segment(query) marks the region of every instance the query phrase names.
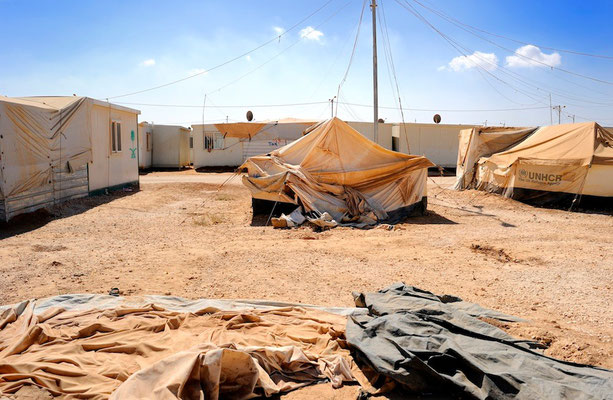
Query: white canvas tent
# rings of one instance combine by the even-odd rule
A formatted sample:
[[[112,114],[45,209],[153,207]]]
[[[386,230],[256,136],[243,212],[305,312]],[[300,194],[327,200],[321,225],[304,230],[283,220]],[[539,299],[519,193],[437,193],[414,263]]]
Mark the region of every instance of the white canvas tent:
[[[7,220],[17,215],[73,198],[85,196],[92,192],[123,184],[138,183],[136,129],[138,111],[85,97],[69,96],[53,97],[32,97],[16,98],[0,97],[0,219]]]
[[[485,131],[475,128],[461,133],[457,169],[456,189],[473,188],[501,193],[506,196],[518,199],[537,199],[546,195],[551,199],[551,193],[563,194],[613,197],[613,134],[594,122],[567,124],[537,128],[508,128],[507,130]]]
[[[328,214],[338,223],[364,225],[401,218],[417,209],[425,210],[427,168],[433,165],[427,158],[399,153],[386,149],[372,142],[337,117],[320,124],[300,139],[269,154],[249,158],[240,168],[247,168],[248,176],[243,176],[243,182],[250,190],[254,198],[300,205],[305,213]]]

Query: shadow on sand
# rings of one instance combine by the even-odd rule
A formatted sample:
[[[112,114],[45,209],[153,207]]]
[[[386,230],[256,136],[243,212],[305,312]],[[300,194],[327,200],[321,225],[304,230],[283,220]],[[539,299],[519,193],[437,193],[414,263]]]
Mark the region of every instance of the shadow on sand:
[[[93,208],[133,194],[139,191],[136,187],[131,191],[118,190],[103,194],[66,201],[51,207],[40,209],[33,212],[17,215],[8,222],[0,221],[0,240],[41,228],[51,221],[73,216],[83,213]]]
[[[428,210],[425,215],[409,217],[400,222],[398,225],[408,224],[421,225],[433,225],[456,224],[458,223],[451,220],[433,211]],[[257,226],[259,227],[264,226],[272,224],[268,221],[271,216],[270,211],[267,213],[252,214],[251,226]],[[287,215],[296,208],[296,205],[279,203],[271,217],[276,217],[280,216],[282,212]],[[284,208],[283,207],[279,204],[283,204]]]

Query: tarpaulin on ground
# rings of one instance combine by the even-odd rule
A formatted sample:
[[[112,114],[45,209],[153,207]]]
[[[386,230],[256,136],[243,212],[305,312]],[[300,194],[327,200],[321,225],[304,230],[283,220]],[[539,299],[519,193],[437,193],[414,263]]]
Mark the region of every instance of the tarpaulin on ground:
[[[505,149],[499,148],[492,152],[481,152],[478,148],[483,141],[478,138],[478,128],[473,129],[472,140],[465,140],[469,145],[460,144],[457,172],[458,180],[456,188],[473,188],[501,193],[508,197],[523,198],[525,193],[548,192],[609,197],[613,197],[613,134],[594,122],[586,122],[542,127],[522,138],[521,131],[517,131],[517,142]],[[506,131],[507,135],[499,136],[513,139]]]
[[[229,398],[248,398],[258,395],[268,396],[287,391],[315,382],[329,380],[336,387],[361,376],[345,346],[344,333],[346,317],[311,307],[279,307],[277,303],[254,302],[191,301],[174,298],[158,298],[167,308],[139,301],[124,302],[109,296],[82,296],[76,295],[44,300],[39,307],[35,300],[4,308],[0,313],[0,393],[12,394],[29,385],[34,385],[53,395],[67,398],[122,399]],[[223,311],[218,306],[236,309]]]
[[[440,392],[467,398],[486,399],[613,399],[613,372],[605,369],[555,360],[530,349],[530,343],[518,340],[478,318],[492,318],[506,320],[510,317],[448,296],[440,296],[403,284],[396,284],[375,293],[355,294],[356,305],[368,308],[369,314],[349,316],[346,332],[348,343],[358,351],[358,357],[380,373],[414,392]]]
[[[408,155],[388,150],[369,140],[338,118],[333,118],[319,125],[302,138],[268,154],[249,158],[240,168],[248,170],[248,176],[243,176],[243,182],[250,190],[253,198],[299,204],[306,213],[314,212],[321,215],[327,212],[336,222],[360,223],[360,218],[373,222],[387,220],[392,213],[420,204],[426,196],[426,184],[427,168],[434,165],[424,156]]]
[[[92,154],[91,145],[91,99],[80,97],[49,97],[11,98],[0,96],[0,148],[2,152],[0,159],[0,199],[17,196],[29,190],[51,184],[54,169],[73,171],[91,161]]]

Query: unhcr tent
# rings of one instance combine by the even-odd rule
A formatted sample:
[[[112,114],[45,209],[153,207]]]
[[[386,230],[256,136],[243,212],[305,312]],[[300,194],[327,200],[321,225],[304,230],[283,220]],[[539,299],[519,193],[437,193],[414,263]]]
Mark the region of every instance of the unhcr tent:
[[[560,198],[560,194],[583,195],[613,197],[613,134],[594,122],[541,127],[537,129],[517,129],[493,134],[492,148],[488,148],[487,133],[484,139],[470,139],[463,143],[461,135],[457,174],[458,178],[456,189],[473,188],[501,193],[508,197],[527,200],[539,200],[552,199],[552,192],[557,194],[553,198]]]
[[[248,169],[248,176],[243,176],[243,182],[250,190],[253,198],[301,205],[303,211],[318,216],[328,213],[336,223],[348,223],[356,225],[366,225],[378,222],[398,220],[416,210],[425,210],[427,168],[433,165],[426,157],[407,155],[387,150],[367,139],[340,119],[334,118],[321,124],[300,139],[268,154],[249,158],[241,167]]]

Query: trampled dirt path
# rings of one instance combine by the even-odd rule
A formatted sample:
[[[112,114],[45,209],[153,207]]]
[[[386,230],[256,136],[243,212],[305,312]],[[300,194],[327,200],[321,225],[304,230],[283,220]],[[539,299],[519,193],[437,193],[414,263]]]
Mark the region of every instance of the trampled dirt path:
[[[373,291],[399,280],[439,294],[447,293],[526,319],[530,322],[502,326],[514,335],[543,341],[550,346],[546,353],[559,358],[613,368],[613,216],[535,208],[493,195],[475,191],[458,192],[445,190],[429,181],[429,215],[397,226],[393,229],[360,230],[340,228],[318,234],[307,228],[284,230],[252,225],[249,194],[237,177],[218,192],[217,187],[231,175],[185,171],[152,173],[141,177],[141,191],[75,201],[61,208],[62,218],[52,219],[40,215],[0,228],[0,304],[64,293],[106,293],[112,287],[119,287],[124,294],[169,294],[190,298],[256,298],[341,306],[352,306],[351,291]],[[449,186],[454,178],[435,178],[439,185]]]

